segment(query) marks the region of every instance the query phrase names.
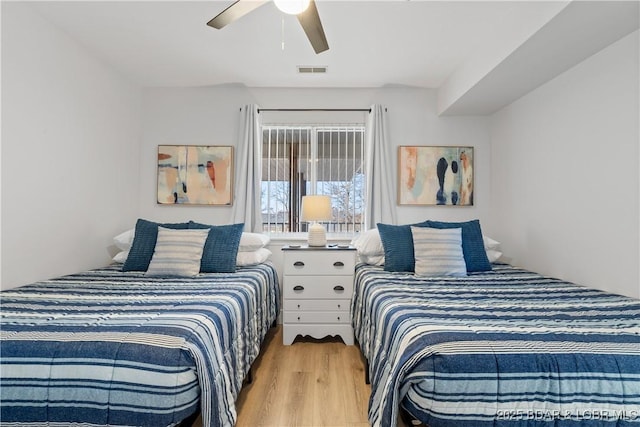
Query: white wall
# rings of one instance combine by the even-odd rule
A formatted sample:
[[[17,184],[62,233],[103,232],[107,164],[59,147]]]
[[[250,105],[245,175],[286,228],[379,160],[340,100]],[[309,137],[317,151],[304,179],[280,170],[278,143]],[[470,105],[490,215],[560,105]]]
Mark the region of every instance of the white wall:
[[[156,205],[156,153],[158,144],[236,145],[240,115],[239,108],[246,103],[256,103],[263,108],[366,108],[375,103],[385,105],[388,109],[389,125],[393,156],[389,161],[395,169],[397,162],[396,147],[402,145],[470,145],[475,147],[475,207],[416,207],[398,206],[399,222],[413,222],[428,218],[455,220],[486,218],[489,210],[490,191],[489,187],[490,167],[489,127],[487,117],[437,117],[435,91],[403,87],[392,87],[373,89],[309,89],[249,88],[239,85],[226,85],[216,87],[194,88],[150,88],[143,91],[143,135],[140,173],[141,193],[139,210],[142,217],[163,221],[178,221],[189,219],[215,224],[228,223],[231,211],[231,207],[193,207]],[[322,123],[343,121],[336,113],[263,113],[263,122],[291,123],[305,121],[312,123]],[[365,113],[349,113],[346,122],[365,121]]]
[[[491,126],[491,213],[489,226],[515,264],[589,286],[640,298],[639,253],[639,116],[639,35],[636,31],[535,90],[493,116]]]
[[[2,2],[2,273],[1,288],[6,289],[37,280],[108,264],[111,238],[130,224],[137,214],[140,109],[140,91],[106,66],[95,59],[79,45],[39,16],[24,2]]]

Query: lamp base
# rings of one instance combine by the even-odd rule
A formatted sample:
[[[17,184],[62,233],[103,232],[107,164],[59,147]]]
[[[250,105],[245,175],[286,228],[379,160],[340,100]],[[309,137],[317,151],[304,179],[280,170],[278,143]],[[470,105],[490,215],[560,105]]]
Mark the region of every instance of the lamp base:
[[[327,242],[326,237],[326,232],[324,226],[318,223],[314,223],[309,226],[308,239],[308,245],[311,247],[325,246]]]

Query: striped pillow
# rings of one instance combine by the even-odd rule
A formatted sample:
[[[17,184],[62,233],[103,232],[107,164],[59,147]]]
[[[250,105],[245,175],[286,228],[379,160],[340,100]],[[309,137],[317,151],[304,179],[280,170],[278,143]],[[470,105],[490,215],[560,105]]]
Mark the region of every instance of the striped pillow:
[[[175,277],[194,277],[199,273],[201,260],[205,242],[208,236],[209,229],[182,229],[178,230],[158,227],[158,234],[154,252],[146,274],[150,276]]]
[[[139,218],[136,223],[133,241],[125,262],[123,263],[122,271],[146,271],[152,258],[157,239],[158,227],[160,226],[173,229],[188,229],[188,223],[175,223],[177,224],[167,223],[160,224]]]
[[[462,228],[440,229],[417,227],[411,227],[411,231],[413,237],[415,260],[415,274],[423,276],[466,276],[467,272],[462,246]]]

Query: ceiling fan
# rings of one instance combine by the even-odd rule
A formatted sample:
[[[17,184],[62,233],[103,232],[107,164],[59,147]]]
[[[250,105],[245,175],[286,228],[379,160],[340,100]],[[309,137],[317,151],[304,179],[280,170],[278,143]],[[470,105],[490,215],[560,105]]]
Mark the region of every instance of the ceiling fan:
[[[314,0],[273,0],[277,8],[288,14],[296,15],[312,46],[317,54],[329,49],[326,38]],[[218,29],[220,29],[266,3],[266,0],[237,0],[207,23],[208,26]]]

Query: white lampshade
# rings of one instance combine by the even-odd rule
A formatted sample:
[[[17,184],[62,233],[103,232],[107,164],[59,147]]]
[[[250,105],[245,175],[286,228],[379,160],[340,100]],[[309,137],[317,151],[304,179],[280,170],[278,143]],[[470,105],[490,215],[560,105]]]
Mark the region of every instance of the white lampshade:
[[[310,3],[310,0],[274,0],[276,7],[283,12],[288,14],[295,15],[299,14],[305,11],[308,7]]]
[[[301,220],[306,222],[321,221],[327,221],[332,219],[331,198],[330,196],[322,195],[308,195],[302,197]]]
[[[309,246],[326,246],[326,232],[324,227],[320,224],[314,223],[317,221],[327,221],[332,219],[331,199],[330,196],[316,195],[311,195],[302,197],[301,221],[314,222],[309,228],[308,241]]]

